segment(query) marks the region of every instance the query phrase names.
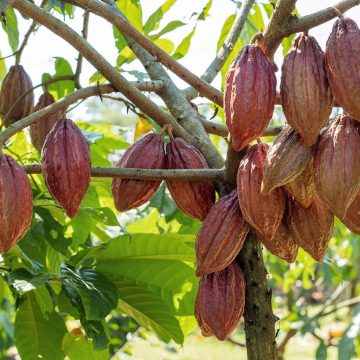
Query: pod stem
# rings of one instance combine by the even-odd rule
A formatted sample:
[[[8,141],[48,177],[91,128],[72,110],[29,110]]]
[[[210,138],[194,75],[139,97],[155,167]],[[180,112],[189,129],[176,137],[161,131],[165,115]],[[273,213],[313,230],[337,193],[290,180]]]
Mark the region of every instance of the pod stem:
[[[168,124],[167,124],[165,125],[164,125],[159,133],[160,137],[161,136],[165,133],[167,133],[167,134],[172,141],[174,138],[172,131],[172,125]]]
[[[333,6],[334,7],[331,7],[333,10],[336,16],[340,17],[338,18],[342,18],[344,17],[341,11],[337,8]]]

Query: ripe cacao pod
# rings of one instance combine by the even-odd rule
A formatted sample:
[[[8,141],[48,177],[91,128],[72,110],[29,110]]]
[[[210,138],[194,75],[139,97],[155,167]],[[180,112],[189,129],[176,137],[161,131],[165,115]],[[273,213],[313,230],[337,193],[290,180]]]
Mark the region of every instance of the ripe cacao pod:
[[[91,174],[91,163],[89,146],[84,136],[76,125],[70,119],[59,119],[56,123],[51,131],[46,138],[42,150],[42,170],[48,190],[56,201],[61,205],[69,217],[76,217],[79,206],[89,187]]]
[[[313,175],[313,160],[310,163],[301,174],[297,176],[294,180],[289,183],[285,184],[285,190],[293,196],[296,201],[306,208],[310,206],[313,197],[315,193],[315,185]]]
[[[333,105],[333,99],[327,78],[325,65],[324,54],[316,40],[311,36],[305,34],[301,34],[295,38],[292,48],[284,60],[282,67],[282,72],[280,88],[282,107],[288,122],[302,138],[306,145],[310,146],[316,143],[320,130],[327,124]]]
[[[297,256],[299,246],[292,237],[287,224],[286,219],[286,214],[280,223],[277,229],[274,237],[270,240],[267,239],[258,234],[258,237],[260,241],[265,247],[268,251],[282,259],[290,263],[295,261]]]
[[[332,212],[323,205],[319,197],[316,194],[308,208],[304,208],[293,199],[289,198],[289,211],[287,221],[291,235],[297,244],[313,257],[317,262],[322,262],[329,242],[331,238],[334,222],[334,217]]]
[[[351,204],[348,209],[345,217],[341,220],[348,229],[355,233],[360,235],[360,192],[359,192],[352,203]]]
[[[354,123],[354,119],[346,115],[339,115],[333,122],[322,134],[315,152],[314,163],[314,179],[317,192],[324,204],[329,207],[336,216],[343,218],[346,214],[347,209],[355,198],[360,189],[360,135],[357,128]]]
[[[45,141],[46,136],[51,130],[55,124],[58,119],[59,121],[62,117],[62,111],[59,111],[52,114],[42,117],[39,121],[34,124],[30,125],[30,133],[31,141],[35,148],[40,152]],[[46,92],[40,96],[38,103],[34,106],[33,113],[52,104],[56,101],[51,94]]]
[[[240,209],[236,189],[233,192],[223,197],[219,202],[212,206],[197,235],[195,247],[197,263],[196,275],[201,276],[222,270],[232,262],[241,249],[246,238],[247,234],[250,229],[249,225],[244,220]]]
[[[138,139],[124,154],[115,167],[124,168],[160,169],[165,169],[165,158],[164,145],[162,137],[155,133],[149,133]],[[126,211],[137,207],[145,203],[150,199],[160,186],[161,182],[160,180],[147,180],[123,179],[114,177],[112,183],[112,192],[116,208],[120,211]]]
[[[30,114],[33,106],[34,98],[33,91],[30,91],[33,87],[32,82],[29,76],[21,65],[15,65],[10,68],[2,84],[0,99],[0,114],[3,119],[4,125],[7,127],[13,123]],[[20,97],[29,91],[30,92],[22,98]],[[5,120],[5,115],[10,111],[11,111]],[[16,105],[13,107],[16,102]]]
[[[203,221],[206,217],[215,200],[215,192],[214,183],[207,181],[179,181],[167,180],[166,183],[172,197],[174,201],[180,210],[189,216]],[[167,145],[167,169],[195,169],[208,168],[206,161],[202,154],[194,147],[178,137],[178,138],[171,139]]]
[[[237,189],[240,208],[245,219],[251,226],[255,228],[260,235],[270,240],[274,237],[277,229],[283,216],[286,204],[286,196],[283,187],[276,188],[266,195],[261,193],[261,185],[263,177],[263,167],[265,163],[268,148],[268,144],[260,143],[249,148],[245,156],[240,163],[237,176]]]
[[[233,331],[240,321],[244,311],[245,301],[245,281],[243,273],[240,267],[237,263],[233,262],[227,267],[221,271],[206,275],[201,278],[197,296],[195,303],[195,316],[204,336],[209,336],[213,334],[220,340],[225,340],[229,335]]]
[[[22,167],[9,155],[1,154],[0,157],[0,253],[7,252],[25,235],[31,225],[32,217],[32,190],[26,174]]]
[[[274,65],[259,46],[255,45],[247,45],[242,50],[230,68],[226,78],[224,101],[224,105],[226,117],[226,121],[231,137],[232,145],[235,150],[241,150],[251,142],[259,137],[268,124],[272,116],[274,109],[276,94],[276,81]]]
[[[262,193],[267,194],[275,188],[290,182],[303,172],[303,171],[309,164],[312,158],[313,152],[313,148],[306,145],[300,136],[290,127],[285,127],[275,140],[273,144],[269,148],[263,170]]]
[[[325,52],[327,74],[333,95],[337,104],[338,104],[351,116],[360,121],[360,84],[359,79],[360,73],[358,59],[360,56],[360,31],[356,23],[351,19],[343,17],[337,20],[334,24],[326,45],[326,54]]]

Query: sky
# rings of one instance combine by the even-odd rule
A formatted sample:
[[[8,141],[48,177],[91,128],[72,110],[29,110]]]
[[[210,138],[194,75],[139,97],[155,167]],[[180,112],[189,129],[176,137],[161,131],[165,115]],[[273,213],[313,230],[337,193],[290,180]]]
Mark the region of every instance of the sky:
[[[234,13],[236,6],[231,0],[214,0],[210,13],[210,17],[199,23],[188,54],[185,58],[181,59],[181,63],[189,68],[193,72],[200,76],[215,56],[217,42],[223,23],[228,16]],[[41,82],[41,76],[43,72],[54,73],[54,56],[61,56],[67,59],[75,69],[78,53],[68,44],[44,27],[40,27],[36,34],[31,36],[22,56],[22,63],[33,80],[34,85]],[[114,64],[117,56],[116,48],[114,43],[111,25],[95,15],[91,14],[88,40],[110,63]],[[188,0],[178,0],[164,18],[159,28],[171,20],[187,20],[195,10],[200,12],[207,0],[192,1]],[[325,0],[298,0],[297,7],[301,16],[323,9],[336,2]],[[326,40],[331,30],[334,20],[311,30],[310,34],[316,37],[322,48],[325,49]],[[142,0],[143,14],[144,20],[166,0]],[[177,44],[191,30],[191,25],[170,33],[169,38]],[[88,86],[88,79],[96,70],[85,60],[81,80],[83,86]],[[10,55],[12,52],[8,45],[5,32],[0,29],[0,40],[2,56]],[[80,32],[82,25],[81,9],[75,21],[66,17],[65,22],[75,30]],[[19,14],[20,41],[30,25],[30,21],[24,20]],[[360,5],[348,11],[346,15],[357,21],[360,17]],[[281,68],[282,57],[279,51],[275,58],[277,65]],[[175,76],[172,77],[180,88],[187,86]],[[14,57],[5,60],[8,67],[14,64]],[[220,79],[218,77],[212,84],[220,88]],[[142,70],[140,64],[137,69]],[[41,95],[38,90],[36,96]]]

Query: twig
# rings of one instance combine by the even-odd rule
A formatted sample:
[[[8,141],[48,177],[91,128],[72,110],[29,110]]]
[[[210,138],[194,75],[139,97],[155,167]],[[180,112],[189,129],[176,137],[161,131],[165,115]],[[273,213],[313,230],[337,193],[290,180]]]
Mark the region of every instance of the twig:
[[[146,115],[140,112],[136,109],[136,106],[124,98],[122,97],[116,97],[109,95],[104,95],[103,98],[109,99],[111,100],[118,101],[122,103],[136,115],[141,117],[146,118]]]
[[[236,345],[240,347],[246,347],[246,344],[245,343],[241,343],[229,337],[229,338],[226,339],[226,341],[232,344]]]
[[[63,110],[79,100],[85,99],[92,96],[99,96],[99,94],[106,94],[114,92],[118,92],[113,86],[109,84],[104,85],[96,86],[92,86],[78,90],[75,92],[68,95],[54,103],[29,115],[26,117],[12,124],[4,131],[0,135],[0,144],[4,143],[5,141],[18,132],[36,122],[40,119],[47,115],[52,114],[60,110]],[[148,82],[142,83],[138,81],[132,83],[132,85],[140,89],[146,89],[148,92],[154,82]],[[161,84],[155,83],[156,88]]]
[[[14,8],[43,25],[66,41],[78,51],[82,53],[85,58],[101,73],[107,78],[116,89],[121,92],[132,102],[161,126],[167,124],[171,124],[175,133],[183,138],[187,141],[191,142],[193,136],[186,132],[175,120],[175,119],[164,111],[134,86],[113,68],[113,66],[85,40],[74,31],[74,30],[58,19],[39,8],[27,0],[15,0],[14,4]]]
[[[219,72],[220,72],[232,51],[235,44],[239,38],[249,13],[252,7],[256,0],[245,0],[242,4],[241,8],[235,19],[233,24],[223,44],[220,48],[216,56],[200,78],[206,82],[211,83]],[[197,92],[194,88],[190,88],[183,90],[188,100],[191,100],[198,96]]]
[[[224,179],[224,169],[188,169],[170,170],[150,169],[128,168],[106,168],[94,167],[91,171],[91,177],[102,177],[107,178],[118,177],[124,179],[154,180],[165,180],[172,179],[170,180],[196,181],[203,180],[220,181]],[[25,165],[23,167],[27,174],[41,174],[41,164]]]
[[[353,298],[340,302],[339,303],[335,305],[333,309],[327,311],[323,311],[319,314],[317,314],[312,318],[317,319],[321,317],[325,317],[345,307],[352,307],[360,303],[360,296]]]
[[[107,6],[99,1],[87,0],[74,0],[73,2],[82,7],[88,9],[104,18],[113,24],[125,35],[125,34],[131,38],[143,48],[147,50],[151,54],[156,57],[157,61],[162,64],[194,88],[203,96],[221,106],[223,100],[223,96],[222,92],[218,90],[194,74],[161,49],[139,31],[130,24],[129,22]],[[110,5],[114,2],[111,0],[105,2]]]
[[[75,74],[75,85],[77,89],[81,89],[80,78],[82,68],[83,58],[82,54],[79,52]],[[88,32],[89,20],[90,13],[87,11],[85,11],[83,17],[83,23],[82,36],[84,40],[87,40],[88,36]]]

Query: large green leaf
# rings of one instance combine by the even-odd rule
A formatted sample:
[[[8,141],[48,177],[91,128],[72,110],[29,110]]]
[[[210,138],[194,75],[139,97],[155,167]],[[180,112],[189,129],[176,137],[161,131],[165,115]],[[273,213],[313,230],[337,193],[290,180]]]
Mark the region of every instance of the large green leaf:
[[[178,60],[184,57],[188,52],[190,48],[191,42],[191,40],[194,34],[195,34],[196,26],[192,29],[192,30],[179,44],[174,52],[173,57],[174,59]]]
[[[173,6],[176,1],[177,0],[166,0],[156,11],[151,14],[147,20],[144,25],[143,30],[145,34],[148,34],[150,31],[155,30],[159,27],[159,24],[163,17],[166,12]]]
[[[19,44],[19,35],[18,24],[17,20],[16,15],[12,7],[10,7],[6,10],[5,15],[5,22],[2,21],[2,26],[5,31],[6,31],[8,38],[9,44],[13,52],[16,52],[17,49]]]
[[[63,360],[65,355],[62,350],[61,346],[62,340],[66,332],[66,328],[63,319],[57,313],[53,312],[46,317],[43,315],[34,292],[30,292],[24,296],[16,314],[15,325],[15,339],[17,348],[22,359],[27,360],[35,360],[40,358],[44,359]]]
[[[171,338],[179,344],[182,344],[184,340],[184,336],[179,324],[178,320],[174,317],[169,308],[159,297],[153,294],[148,290],[135,284],[134,282],[128,281],[119,282],[119,293],[120,297],[119,304],[119,310],[124,313],[134,318],[138,323],[146,328],[153,330],[164,340],[167,341]]]

